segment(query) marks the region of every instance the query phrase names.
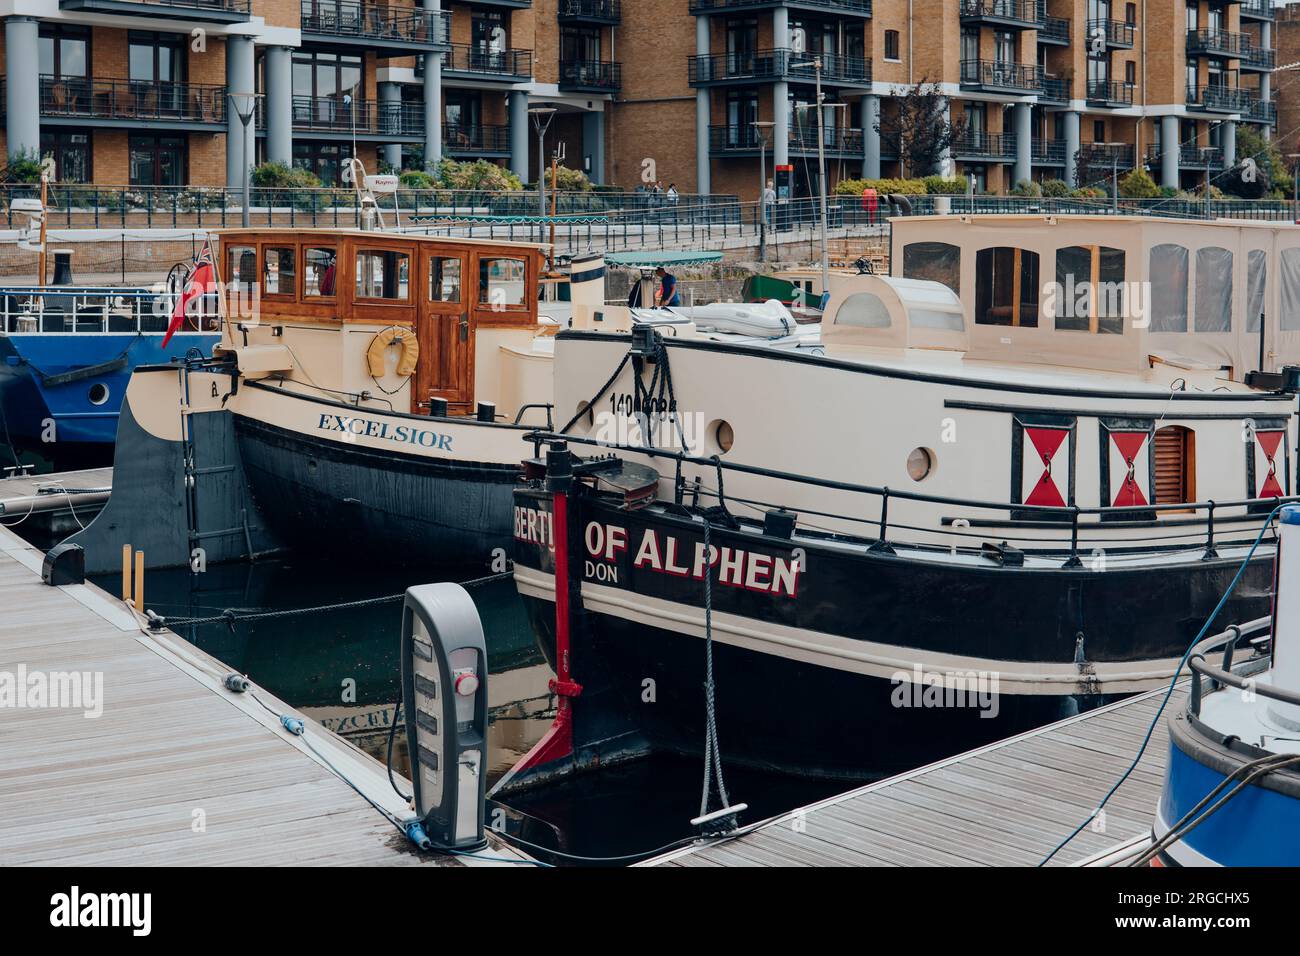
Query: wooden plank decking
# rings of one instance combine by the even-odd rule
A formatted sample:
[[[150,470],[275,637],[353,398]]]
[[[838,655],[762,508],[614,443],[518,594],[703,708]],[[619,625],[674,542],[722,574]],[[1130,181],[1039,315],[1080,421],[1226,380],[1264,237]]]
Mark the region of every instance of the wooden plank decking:
[[[695,846],[647,861],[643,865],[700,866],[802,866],[815,865],[890,866],[1034,866],[1084,819],[1132,761],[1165,692],[1159,689],[840,795],[772,820],[748,834],[726,842]],[[1135,771],[1106,805],[1103,829],[1086,828],[1055,856],[1051,865],[1072,865],[1149,834],[1162,783],[1168,740],[1166,716],[1183,708],[1185,692],[1179,688],[1169,702]]]
[[[52,511],[66,511],[70,513],[83,508],[89,517],[93,517],[108,498],[107,489],[111,488],[113,471],[112,466],[53,474],[15,474],[0,479],[0,514],[5,525],[14,526],[31,514]]]
[[[525,858],[498,842],[480,858],[419,855],[399,832],[248,695],[228,692],[220,683],[228,668],[170,632],[143,633],[132,612],[94,586],[45,587],[39,579],[41,553],[0,527],[0,672],[90,671],[103,674],[103,715],[91,719],[78,710],[0,706],[0,865],[434,864],[501,865],[501,857]],[[390,788],[383,765],[304,717],[312,743],[377,803],[402,816],[409,810]],[[253,691],[277,713],[297,712],[255,685]]]

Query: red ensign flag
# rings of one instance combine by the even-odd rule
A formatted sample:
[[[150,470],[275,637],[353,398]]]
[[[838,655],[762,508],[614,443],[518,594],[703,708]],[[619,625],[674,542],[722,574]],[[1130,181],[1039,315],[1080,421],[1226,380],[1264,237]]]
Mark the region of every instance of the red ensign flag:
[[[195,263],[186,286],[176,303],[162,345],[165,348],[173,334],[180,328],[184,320],[187,305],[190,301],[211,291],[215,291],[215,271],[208,242],[206,240]]]

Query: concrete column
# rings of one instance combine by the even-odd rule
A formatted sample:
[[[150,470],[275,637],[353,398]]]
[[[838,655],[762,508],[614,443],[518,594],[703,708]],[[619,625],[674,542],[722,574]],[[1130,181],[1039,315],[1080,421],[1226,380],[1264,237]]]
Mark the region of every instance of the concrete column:
[[[605,180],[605,111],[590,111],[583,116],[583,154],[591,157],[591,168],[589,177],[594,184],[603,184]]]
[[[393,82],[383,82],[378,84],[378,103],[380,114],[380,129],[400,130],[401,90],[400,84]],[[382,149],[383,161],[398,172],[402,169],[401,143],[384,143]]]
[[[773,160],[774,166],[788,165],[791,122],[789,99],[789,86],[787,82],[778,82],[773,85]],[[790,50],[790,35],[788,19],[788,7],[779,7],[773,11],[774,48],[778,50]],[[815,110],[811,115],[817,115]]]
[[[877,128],[879,122],[880,100],[876,95],[863,95],[861,99],[861,110],[864,150],[863,156],[862,175],[864,179],[878,179],[881,175],[881,149],[880,134]]]
[[[1069,111],[1064,114],[1065,152],[1065,166],[1064,175],[1066,184],[1074,188],[1076,173],[1076,155],[1080,148],[1081,139],[1080,134],[1080,114],[1076,111]]]
[[[524,182],[529,181],[529,138],[531,134],[530,119],[528,113],[528,94],[523,91],[511,91],[509,95],[510,155],[510,169]]]
[[[433,170],[442,158],[442,97],[441,54],[430,53],[423,56],[424,145],[425,170]],[[440,0],[423,0],[423,8],[426,12],[435,13],[440,11]],[[527,130],[524,122],[524,143],[525,167],[527,152]],[[511,135],[512,151],[512,168],[514,168],[514,131]],[[526,122],[526,94],[524,100],[524,118]],[[513,126],[514,117],[512,100],[511,122]]]
[[[247,139],[232,100],[227,96],[227,187],[238,188],[242,186],[245,171],[253,165],[255,140],[255,120],[249,123]],[[231,35],[227,38],[226,61],[226,76],[227,92],[231,94],[246,94],[255,92],[254,43],[251,37]],[[240,103],[240,108],[244,107],[247,103]]]
[[[7,147],[10,156],[22,153],[39,155],[40,143],[38,20],[30,17],[10,16],[5,19],[5,43],[7,76],[6,91],[6,125]]]
[[[702,194],[711,193],[711,161],[709,137],[709,130],[711,115],[711,96],[709,88],[698,88],[696,92],[695,123],[696,131],[696,192]],[[706,16],[696,16],[696,56],[708,56],[710,52],[710,18]]]
[[[267,48],[265,58],[265,104],[267,160],[292,166],[292,48],[273,45]]]
[[[1225,169],[1229,169],[1236,164],[1236,123],[1232,121],[1226,121],[1221,124],[1221,147],[1223,155]]]
[[[945,147],[939,157],[937,169],[925,171],[913,170],[905,170],[906,176],[912,176],[936,174],[946,177],[955,177],[956,168],[950,147]],[[943,108],[943,118],[945,125],[950,126],[951,122],[951,101],[945,98]]]
[[[1013,120],[1016,137],[1016,149],[1013,176],[1013,186],[1024,180],[1032,179],[1031,105],[1027,103],[1017,103],[1013,110]]]
[[[1265,72],[1260,74],[1259,87],[1261,98],[1266,101],[1271,100],[1271,92],[1272,80],[1271,73]],[[1266,49],[1272,48],[1272,23],[1265,21],[1260,23],[1260,37],[1262,47]],[[1265,140],[1270,140],[1272,135],[1272,127],[1269,123],[1261,127]]]
[[[1177,116],[1167,115],[1160,118],[1161,182],[1162,187],[1178,188],[1179,183],[1179,125]]]

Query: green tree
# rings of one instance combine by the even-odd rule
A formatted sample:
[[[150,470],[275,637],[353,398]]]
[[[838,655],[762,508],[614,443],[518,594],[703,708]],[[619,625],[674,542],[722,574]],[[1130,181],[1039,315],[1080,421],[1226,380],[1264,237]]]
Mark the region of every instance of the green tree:
[[[1131,170],[1119,179],[1118,187],[1119,195],[1125,198],[1134,199],[1150,199],[1159,198],[1161,194],[1160,188],[1151,177],[1145,168],[1139,166]]]
[[[882,136],[897,144],[904,176],[937,173],[941,158],[964,131],[965,119],[951,120],[948,109],[948,101],[937,84],[930,83],[924,76],[921,81],[896,98],[896,110],[891,119],[882,118],[874,127]]]
[[[1238,124],[1236,135],[1236,164],[1215,176],[1214,183],[1226,193],[1243,198],[1252,199],[1265,197],[1271,192],[1275,184],[1286,184],[1289,177],[1279,149],[1273,141],[1267,140],[1251,124]]]

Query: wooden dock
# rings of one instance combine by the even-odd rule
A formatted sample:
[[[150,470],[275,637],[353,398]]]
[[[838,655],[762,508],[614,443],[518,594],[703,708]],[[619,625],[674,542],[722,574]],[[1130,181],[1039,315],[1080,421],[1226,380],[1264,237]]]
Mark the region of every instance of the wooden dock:
[[[241,695],[226,690],[221,682],[230,669],[170,632],[142,632],[135,614],[121,602],[90,584],[51,588],[40,581],[41,553],[0,527],[0,681],[17,674],[66,672],[102,674],[102,715],[90,718],[82,709],[17,707],[0,701],[0,865],[295,865],[346,864],[508,865],[528,859],[497,840],[480,855],[450,857],[417,852],[395,826],[376,811],[299,738],[282,729],[275,713],[301,714],[260,687]],[[406,804],[393,792],[382,764],[305,717],[309,742],[371,799],[398,817],[410,815]],[[275,714],[256,703],[255,693]]]
[[[6,526],[14,526],[31,515],[61,512],[75,516],[79,508],[84,513],[83,521],[93,517],[107,500],[111,491],[113,467],[99,468],[49,474],[14,474],[0,479],[0,519]]]
[[[723,842],[697,845],[649,860],[640,865],[701,866],[1035,866],[1088,815],[1132,761],[1166,690],[1141,695],[860,788],[768,821],[748,834]],[[1179,688],[1172,697],[1137,768],[1107,804],[1100,828],[1090,825],[1057,854],[1050,865],[1097,865],[1116,861],[1147,842],[1162,783],[1168,744],[1166,717],[1183,709],[1186,691]]]

